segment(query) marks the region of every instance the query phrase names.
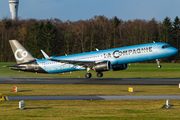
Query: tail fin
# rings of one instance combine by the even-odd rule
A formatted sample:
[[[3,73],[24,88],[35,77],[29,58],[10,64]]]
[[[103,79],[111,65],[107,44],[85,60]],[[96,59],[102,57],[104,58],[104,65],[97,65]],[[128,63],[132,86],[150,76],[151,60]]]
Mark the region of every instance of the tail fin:
[[[11,46],[13,52],[16,60],[18,64],[21,63],[27,62],[30,61],[35,60],[35,59],[22,45],[16,40],[9,40],[9,42]]]

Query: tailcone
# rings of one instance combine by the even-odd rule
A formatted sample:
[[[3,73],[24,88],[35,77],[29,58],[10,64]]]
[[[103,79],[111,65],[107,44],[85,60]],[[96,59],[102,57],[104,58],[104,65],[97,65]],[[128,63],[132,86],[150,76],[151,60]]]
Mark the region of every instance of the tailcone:
[[[20,65],[16,64],[18,65],[8,66],[6,67],[8,67],[12,70],[18,70],[23,71],[27,70],[27,65]]]

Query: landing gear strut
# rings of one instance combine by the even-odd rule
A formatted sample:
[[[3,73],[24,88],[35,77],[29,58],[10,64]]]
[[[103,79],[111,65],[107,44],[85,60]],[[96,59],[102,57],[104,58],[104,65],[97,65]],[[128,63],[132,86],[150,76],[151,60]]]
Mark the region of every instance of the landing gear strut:
[[[85,74],[85,77],[88,79],[92,77],[92,75],[93,74],[89,73],[90,68],[87,68],[87,74]]]
[[[99,72],[97,73],[97,77],[102,77],[103,75],[103,73]]]
[[[163,67],[160,65],[159,59],[156,59],[157,65],[158,63],[158,68],[159,68]]]

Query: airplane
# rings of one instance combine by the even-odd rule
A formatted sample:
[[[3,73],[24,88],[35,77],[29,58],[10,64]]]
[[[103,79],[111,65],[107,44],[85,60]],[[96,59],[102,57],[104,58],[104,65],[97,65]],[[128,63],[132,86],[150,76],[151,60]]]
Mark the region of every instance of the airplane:
[[[175,48],[166,43],[156,42],[144,44],[129,46],[110,49],[102,50],[100,50],[96,48],[96,51],[89,52],[70,55],[60,56],[57,57],[53,56],[49,57],[42,49],[41,51],[45,58],[43,59],[39,59],[35,58],[16,40],[9,40],[14,56],[17,62],[17,64],[12,66],[6,66],[13,70],[32,72],[39,73],[61,73],[74,71],[81,70],[87,70],[87,73],[85,75],[86,78],[92,78],[92,74],[88,71],[93,70],[97,72],[97,77],[102,77],[104,71],[108,71],[112,69],[113,71],[124,70],[128,68],[128,64],[131,63],[146,61],[151,60],[156,60],[158,65],[158,68],[162,68],[161,67],[159,60],[160,59],[164,58],[177,54],[178,50]]]

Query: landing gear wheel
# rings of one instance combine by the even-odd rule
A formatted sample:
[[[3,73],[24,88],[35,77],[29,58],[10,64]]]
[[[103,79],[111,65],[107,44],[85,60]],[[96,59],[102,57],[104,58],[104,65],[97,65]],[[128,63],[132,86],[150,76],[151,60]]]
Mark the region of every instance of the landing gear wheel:
[[[163,66],[159,65],[158,64],[158,68],[161,68]]]
[[[97,73],[97,77],[102,77],[103,75],[103,73],[99,72]]]
[[[159,60],[160,59],[156,59],[157,65],[158,63],[158,68],[162,68],[161,67]]]
[[[87,73],[86,75],[85,73],[85,77],[88,79],[92,77],[92,74],[91,73]]]

